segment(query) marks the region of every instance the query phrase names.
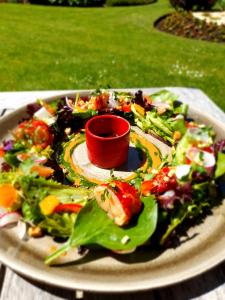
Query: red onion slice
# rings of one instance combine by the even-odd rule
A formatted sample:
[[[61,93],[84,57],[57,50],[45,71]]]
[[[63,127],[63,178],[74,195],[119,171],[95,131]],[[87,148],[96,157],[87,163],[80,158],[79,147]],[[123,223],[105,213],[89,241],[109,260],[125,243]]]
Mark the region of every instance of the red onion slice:
[[[166,209],[174,208],[173,207],[174,203],[177,197],[176,198],[176,194],[174,190],[169,190],[167,191],[163,194],[159,196],[158,195],[158,200],[159,200],[162,207]]]
[[[29,158],[30,158],[36,163],[38,163],[43,164],[47,162],[47,157],[43,156],[35,156],[37,155],[33,156],[25,153],[20,153],[16,155],[17,159],[22,162]]]
[[[43,164],[47,162],[47,157],[43,156],[39,157],[38,157],[34,159],[34,162],[42,164],[40,163],[44,163]]]
[[[6,213],[2,215],[1,214],[0,221],[0,228],[4,227],[18,223],[19,219],[20,221],[21,215],[16,212],[8,212]]]
[[[198,149],[199,148],[191,147],[193,148],[188,149],[186,156],[189,160],[199,165],[203,165],[206,168],[210,168],[214,167],[216,162],[214,153],[212,153]]]
[[[73,110],[74,106],[74,104],[72,100],[67,97],[65,99],[66,104],[69,108]]]

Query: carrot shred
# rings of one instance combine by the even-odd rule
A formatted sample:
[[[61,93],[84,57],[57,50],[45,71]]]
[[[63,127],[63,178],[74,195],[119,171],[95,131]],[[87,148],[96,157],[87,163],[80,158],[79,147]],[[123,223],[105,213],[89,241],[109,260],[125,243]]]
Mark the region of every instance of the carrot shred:
[[[53,169],[49,167],[39,165],[35,165],[31,168],[32,172],[37,172],[40,177],[45,177],[45,178],[49,177],[54,173],[54,169]]]

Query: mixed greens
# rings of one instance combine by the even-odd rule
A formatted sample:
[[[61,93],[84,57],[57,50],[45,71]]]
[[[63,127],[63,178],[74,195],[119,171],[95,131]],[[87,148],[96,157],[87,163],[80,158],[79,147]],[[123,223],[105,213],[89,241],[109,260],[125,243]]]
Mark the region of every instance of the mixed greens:
[[[48,257],[45,262],[49,264],[68,249],[84,246],[88,248],[97,245],[119,253],[133,251],[138,247],[147,244],[154,249],[171,245],[175,238],[177,241],[190,225],[197,223],[217,205],[220,197],[220,189],[225,173],[225,140],[215,142],[216,135],[211,127],[196,122],[188,117],[188,106],[180,101],[176,95],[165,90],[149,95],[144,95],[142,91],[135,93],[99,90],[89,95],[76,95],[70,98],[64,98],[48,103],[39,100],[34,106],[28,105],[28,118],[22,121],[13,132],[11,140],[3,141],[0,150],[2,161],[0,177],[0,228],[19,221],[29,226],[28,233],[30,237],[39,237],[47,234],[63,242],[62,247]],[[87,120],[97,114],[115,114],[125,118],[145,132],[155,136],[171,146],[171,153],[162,162],[157,169],[151,167],[138,169],[135,176],[126,182],[113,176],[113,170],[110,178],[99,184],[87,181],[83,176],[75,178],[68,173],[68,165],[63,165],[62,154],[66,147],[79,133],[85,139],[84,127]]]

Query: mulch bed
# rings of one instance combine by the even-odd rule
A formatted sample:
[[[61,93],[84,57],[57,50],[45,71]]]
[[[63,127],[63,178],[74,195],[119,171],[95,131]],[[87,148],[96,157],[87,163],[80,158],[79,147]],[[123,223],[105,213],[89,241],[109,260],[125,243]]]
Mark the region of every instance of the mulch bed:
[[[193,17],[193,15],[189,12],[175,12],[164,16],[160,18],[155,22],[154,26],[161,31],[162,31],[179,36],[195,39],[210,41],[214,42],[223,43],[225,42],[225,25],[218,25],[214,23],[209,23],[203,20],[198,19]]]

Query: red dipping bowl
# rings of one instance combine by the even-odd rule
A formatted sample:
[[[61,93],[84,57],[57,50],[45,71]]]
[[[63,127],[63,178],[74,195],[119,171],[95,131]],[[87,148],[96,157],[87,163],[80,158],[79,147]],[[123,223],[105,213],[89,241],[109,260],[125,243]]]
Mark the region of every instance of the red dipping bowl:
[[[89,160],[95,165],[101,168],[109,169],[118,167],[126,162],[128,157],[128,153],[130,136],[130,126],[129,122],[125,119],[121,117],[113,115],[102,115],[100,116],[96,116],[92,118],[87,122],[85,127],[86,131],[86,138],[87,152]]]

